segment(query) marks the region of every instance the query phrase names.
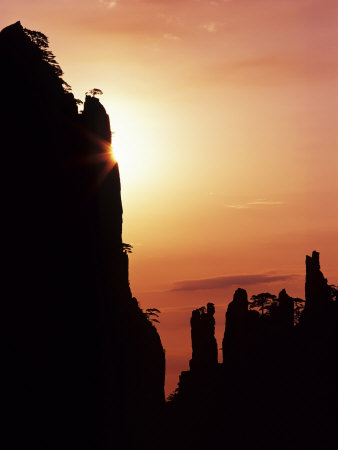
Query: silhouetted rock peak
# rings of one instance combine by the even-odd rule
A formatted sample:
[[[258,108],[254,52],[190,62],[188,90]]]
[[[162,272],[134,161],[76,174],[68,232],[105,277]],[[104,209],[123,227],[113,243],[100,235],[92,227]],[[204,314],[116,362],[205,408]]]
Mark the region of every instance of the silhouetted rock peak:
[[[213,303],[208,303],[207,308],[203,307],[192,311],[191,322],[192,357],[190,361],[190,370],[202,369],[217,365],[218,361],[217,343],[215,337],[215,320],[214,318],[215,308]]]
[[[314,250],[312,253],[312,256],[310,256],[306,255],[306,266],[312,267],[312,269],[316,270],[320,270],[319,254],[320,253]]]
[[[48,37],[39,32],[25,29],[19,21],[5,28],[0,33],[0,46],[2,69],[1,79],[6,88],[2,94],[3,104],[12,100],[12,104],[7,104],[8,110],[13,109],[13,117],[19,104],[25,105],[25,110],[30,116],[30,120],[40,118],[40,130],[44,131],[45,127],[57,128],[57,121],[73,120],[76,118],[78,109],[70,87],[62,78],[63,73],[53,54],[49,49]],[[18,103],[14,102],[16,98],[20,99]],[[41,119],[38,114],[42,114]]]
[[[292,328],[294,324],[294,299],[288,295],[284,288],[279,294],[277,302],[278,307],[275,311],[280,325],[288,328]]]
[[[1,30],[0,33],[1,38],[5,39],[9,41],[10,39],[12,46],[13,44],[13,49],[15,49],[20,41],[25,43],[27,45],[30,41],[30,40],[26,34],[25,34],[23,26],[22,26],[20,21],[18,21]]]
[[[0,33],[3,35],[9,35],[18,33],[22,32],[23,34],[23,28],[20,21],[18,21],[2,29]]]
[[[248,296],[246,290],[241,288],[238,288],[235,292],[233,298],[233,302],[237,304],[241,304],[243,307],[248,306]]]
[[[279,295],[278,299],[279,297],[279,301],[281,298],[289,297],[285,289],[282,289],[282,291],[280,291]]]
[[[305,297],[306,301],[304,311],[304,317],[309,317],[315,314],[317,314],[325,310],[330,300],[330,289],[327,281],[320,269],[319,252],[313,250],[312,256],[306,256],[306,270],[305,293]]]
[[[226,314],[226,319],[225,330],[222,347],[223,349],[223,362],[229,359],[238,357],[242,354],[245,342],[248,314],[248,298],[246,290],[239,287],[234,293],[233,300],[229,303]]]
[[[110,121],[105,109],[97,97],[86,95],[82,116],[82,120],[87,129],[100,139],[109,144],[111,143],[111,134]]]
[[[1,52],[5,52],[5,55],[9,53],[16,53],[17,57],[22,59],[26,59],[25,50],[23,54],[18,54],[23,50],[29,49],[30,51],[35,50],[35,55],[38,49],[34,47],[36,47],[31,41],[29,37],[25,33],[20,21],[8,26],[0,31]],[[2,58],[4,55],[2,53]]]

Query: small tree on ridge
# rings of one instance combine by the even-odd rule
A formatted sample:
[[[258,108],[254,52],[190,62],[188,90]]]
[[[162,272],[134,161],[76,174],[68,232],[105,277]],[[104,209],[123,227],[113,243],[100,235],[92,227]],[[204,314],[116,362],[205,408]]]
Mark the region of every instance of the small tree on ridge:
[[[265,310],[268,310],[272,303],[276,300],[276,296],[274,294],[266,293],[259,293],[261,294],[254,295],[251,297],[251,301],[249,303],[249,308],[252,309],[260,310],[262,317],[264,314]]]

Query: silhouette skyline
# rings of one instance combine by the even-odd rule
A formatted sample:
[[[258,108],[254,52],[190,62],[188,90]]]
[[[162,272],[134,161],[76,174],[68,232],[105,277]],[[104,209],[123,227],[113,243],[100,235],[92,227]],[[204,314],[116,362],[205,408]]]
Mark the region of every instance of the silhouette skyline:
[[[10,361],[8,365],[10,417],[22,432],[13,434],[13,447],[32,444],[37,448],[111,448],[117,445],[126,448],[158,448],[159,441],[164,448],[203,448],[220,444],[256,448],[305,448],[312,442],[329,447],[336,444],[337,369],[335,365],[337,332],[337,286],[328,283],[321,270],[317,251],[306,257],[305,299],[290,297],[284,288],[277,296],[266,291],[248,297],[246,290],[238,288],[226,311],[226,324],[222,346],[223,360],[219,360],[215,326],[215,306],[213,302],[192,311],[191,323],[192,354],[188,370],[181,373],[177,389],[166,404],[164,399],[165,353],[157,328],[161,312],[157,304],[142,310],[130,287],[129,261],[132,245],[122,241],[122,209],[119,167],[112,154],[110,118],[98,97],[102,92],[97,87],[87,91],[82,111],[78,112],[78,104],[53,54],[48,48],[48,38],[40,32],[29,30],[17,22],[0,31],[0,48],[3,65],[1,80],[6,89],[3,94],[2,141],[6,149],[5,166],[16,170],[3,174],[9,190],[4,193],[5,258],[7,262],[5,292],[9,299],[8,346]],[[221,287],[230,277],[211,279],[186,280],[175,287],[182,292],[202,290],[205,283],[217,283]],[[294,371],[307,379],[294,391]],[[292,276],[269,274],[265,278],[279,282]],[[20,103],[29,106],[29,114],[21,114],[16,106]],[[261,416],[265,417],[265,434],[259,432]],[[254,276],[248,275],[249,284],[256,284]],[[264,386],[258,390],[254,387],[264,380]],[[151,423],[151,434],[143,431]],[[227,423],[224,437],[221,423]]]
[[[301,299],[289,297],[284,288],[277,297],[267,293],[254,295],[248,300],[247,292],[240,288],[236,290],[226,312],[226,324],[222,348],[224,361],[220,364],[202,356],[209,343],[214,339],[214,322],[211,328],[207,321],[201,321],[198,329],[197,319],[206,315],[204,307],[192,312],[191,326],[192,344],[192,362],[200,355],[199,364],[190,362],[190,370],[181,373],[178,387],[170,398],[171,414],[170,426],[177,430],[184,443],[182,448],[276,448],[334,448],[338,445],[337,426],[337,379],[338,369],[336,365],[338,329],[337,286],[330,285],[320,269],[319,252],[313,251],[311,256],[306,256],[306,296],[302,312],[298,315],[297,305]],[[175,437],[170,444],[175,447]],[[184,419],[184,426],[179,422]],[[211,347],[208,356],[212,355]]]

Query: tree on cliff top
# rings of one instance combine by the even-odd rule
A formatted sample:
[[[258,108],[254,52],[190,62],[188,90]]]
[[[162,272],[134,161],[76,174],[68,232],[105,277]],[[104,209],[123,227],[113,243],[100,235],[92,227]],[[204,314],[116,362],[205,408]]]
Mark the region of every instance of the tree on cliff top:
[[[145,313],[144,314],[146,317],[150,322],[154,322],[159,323],[159,320],[158,320],[160,312],[161,311],[156,308],[147,308]]]
[[[36,45],[40,52],[41,52],[42,60],[47,63],[55,76],[59,78],[65,92],[70,94],[71,86],[67,82],[62,79],[63,72],[58,62],[56,61],[55,56],[52,51],[49,50],[49,40],[47,36],[41,32],[27,29],[28,28],[23,28],[24,32],[30,39],[32,43]]]
[[[88,90],[86,93],[86,95],[91,95],[89,96],[95,97],[99,95],[103,95],[103,91],[97,88],[95,88]]]
[[[52,68],[54,73],[59,77],[63,76],[63,72],[58,62],[56,61],[55,56],[49,49],[48,51],[49,45],[49,41],[47,36],[42,33],[38,31],[31,30],[24,28],[25,33],[31,40],[40,50],[42,54],[42,59],[49,64]],[[66,82],[63,83],[69,86]]]
[[[261,294],[254,295],[251,297],[251,301],[249,303],[249,308],[252,309],[259,309],[261,312],[262,317],[264,315],[264,311],[269,309],[269,308],[276,299],[276,295],[275,295],[268,293],[259,293]]]
[[[300,298],[295,298],[293,299],[294,305],[294,323],[297,324],[298,324],[303,311],[304,310],[305,300]]]
[[[330,296],[332,301],[337,301],[338,295],[338,286],[334,285],[329,285],[330,292]]]

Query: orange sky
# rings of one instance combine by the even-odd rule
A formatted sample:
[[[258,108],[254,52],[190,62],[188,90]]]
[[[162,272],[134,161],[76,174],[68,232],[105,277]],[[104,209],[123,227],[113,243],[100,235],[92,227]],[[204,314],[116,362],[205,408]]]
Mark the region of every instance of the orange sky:
[[[104,91],[102,101],[111,117],[115,153],[120,164],[124,210],[124,241],[135,245],[130,259],[132,291],[143,307],[157,307],[162,310],[161,323],[158,327],[167,355],[167,394],[174,389],[180,371],[187,368],[191,352],[189,321],[191,310],[213,300],[216,305],[217,337],[220,348],[224,325],[225,308],[237,286],[245,287],[250,295],[269,290],[276,294],[285,286],[291,295],[304,296],[304,255],[315,249],[321,252],[322,267],[330,282],[338,284],[338,184],[337,180],[338,158],[338,2],[334,0],[115,0],[3,0],[0,5],[0,28],[18,20],[27,28],[40,30],[49,36],[52,49],[65,73],[64,78],[71,85],[76,96],[83,99],[85,91],[96,86]]]

